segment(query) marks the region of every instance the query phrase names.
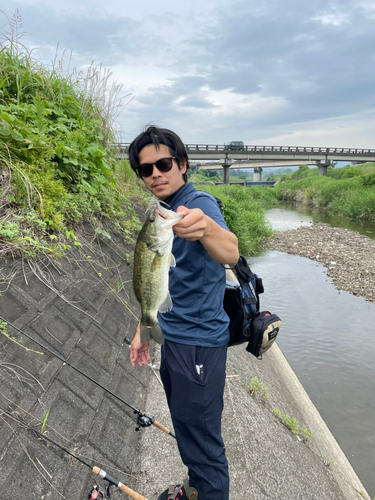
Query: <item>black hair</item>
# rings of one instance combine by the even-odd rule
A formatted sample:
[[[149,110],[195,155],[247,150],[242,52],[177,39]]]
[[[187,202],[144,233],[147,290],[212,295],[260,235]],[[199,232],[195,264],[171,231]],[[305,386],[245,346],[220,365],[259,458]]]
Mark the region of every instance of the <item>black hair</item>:
[[[132,142],[129,147],[129,160],[131,168],[139,175],[136,168],[139,164],[139,155],[141,150],[146,146],[152,144],[158,149],[161,144],[167,146],[171,155],[175,157],[179,169],[181,163],[185,158],[186,162],[186,170],[183,176],[184,182],[187,183],[187,172],[189,168],[189,164],[187,152],[185,146],[179,136],[170,130],[169,129],[159,128],[153,125],[148,125],[142,133],[137,136]]]

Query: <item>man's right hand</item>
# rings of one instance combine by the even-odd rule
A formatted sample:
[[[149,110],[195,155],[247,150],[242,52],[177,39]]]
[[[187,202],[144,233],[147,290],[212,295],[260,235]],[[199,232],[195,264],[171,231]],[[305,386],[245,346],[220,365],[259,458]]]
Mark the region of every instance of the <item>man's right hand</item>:
[[[141,343],[140,338],[140,324],[138,324],[136,332],[134,337],[131,343],[130,350],[130,359],[131,365],[135,368],[137,362],[139,366],[147,365],[150,360],[149,349],[149,342]]]

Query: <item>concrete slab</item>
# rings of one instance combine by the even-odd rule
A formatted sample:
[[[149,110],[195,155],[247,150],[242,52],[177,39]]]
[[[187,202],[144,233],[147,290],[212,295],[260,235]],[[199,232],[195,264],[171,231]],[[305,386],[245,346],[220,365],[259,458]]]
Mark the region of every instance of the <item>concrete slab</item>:
[[[362,484],[276,345],[259,361],[246,352],[243,345],[228,349],[228,372],[225,393],[225,405],[223,415],[223,435],[230,469],[231,483],[230,500],[264,500],[349,500],[369,498]],[[162,433],[152,429],[142,431],[139,454],[134,467],[138,472],[138,478],[132,482],[134,489],[152,500],[170,484],[180,481],[186,476],[186,469],[181,462],[175,441]],[[151,380],[147,398],[146,411],[150,414],[157,413],[158,420],[168,427],[171,423],[163,390],[156,375]],[[309,447],[294,435],[270,412],[271,408],[279,408],[313,432],[312,445]],[[256,374],[270,393],[270,401],[262,401],[251,396],[247,386]],[[158,364],[160,355],[156,351],[154,362]]]

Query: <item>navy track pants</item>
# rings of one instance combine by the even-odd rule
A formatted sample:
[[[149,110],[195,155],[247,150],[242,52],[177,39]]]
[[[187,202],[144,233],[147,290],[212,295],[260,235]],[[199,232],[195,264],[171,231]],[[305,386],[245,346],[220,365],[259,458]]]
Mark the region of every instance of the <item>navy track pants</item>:
[[[225,374],[227,347],[203,347],[180,344],[165,340],[162,346],[160,372],[164,387],[182,460],[188,469],[190,485],[198,491],[198,500],[229,500],[229,482],[228,465],[221,433],[221,419],[223,407],[223,396],[225,381]]]

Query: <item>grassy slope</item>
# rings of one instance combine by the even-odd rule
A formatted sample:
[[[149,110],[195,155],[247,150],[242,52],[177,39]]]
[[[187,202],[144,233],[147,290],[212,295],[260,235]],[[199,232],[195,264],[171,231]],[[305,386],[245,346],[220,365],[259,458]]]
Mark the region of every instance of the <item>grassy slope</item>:
[[[89,86],[87,79],[79,75],[65,77],[54,71],[48,72],[33,60],[27,52],[15,42],[10,42],[0,49],[0,234],[1,254],[18,249],[31,256],[39,249],[57,255],[68,246],[66,239],[77,242],[73,229],[82,220],[91,219],[99,227],[102,216],[112,221],[113,225],[129,236],[140,226],[133,208],[133,198],[139,198],[139,189],[133,173],[126,162],[116,161],[113,152],[106,145],[113,137],[109,116],[110,107],[103,108],[103,93],[107,91],[98,73],[91,67]]]
[[[354,220],[358,219],[375,220],[375,163],[363,165],[346,167],[338,169],[329,168],[327,177],[318,176],[318,169],[301,168],[292,174],[283,177],[282,182],[274,188],[274,194],[279,200],[296,201],[308,204],[323,210],[328,210],[333,214]]]

